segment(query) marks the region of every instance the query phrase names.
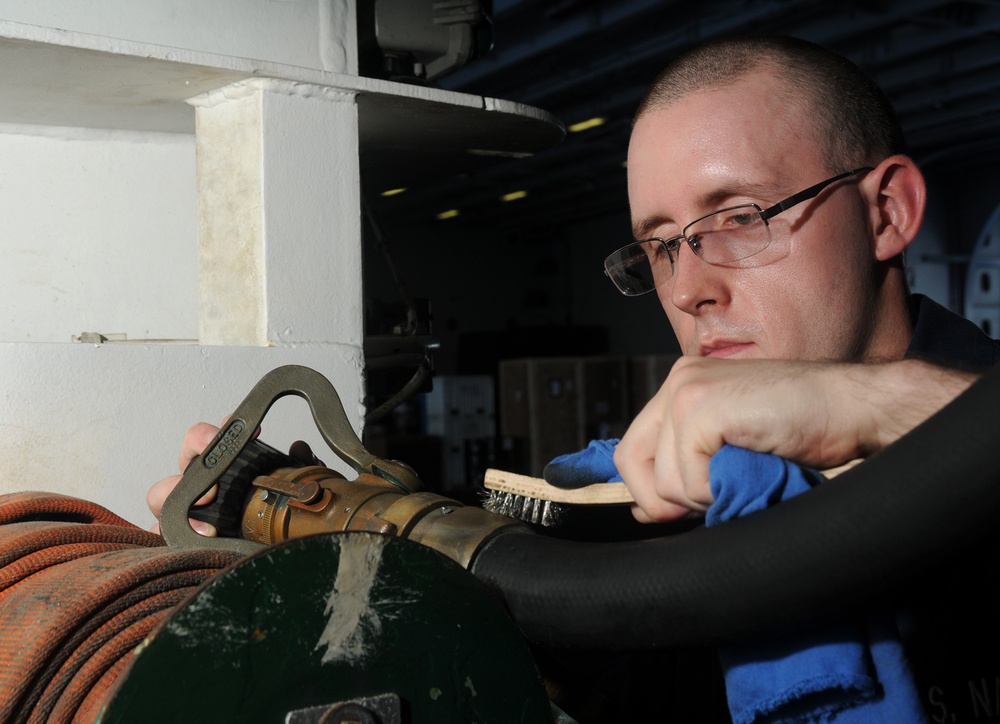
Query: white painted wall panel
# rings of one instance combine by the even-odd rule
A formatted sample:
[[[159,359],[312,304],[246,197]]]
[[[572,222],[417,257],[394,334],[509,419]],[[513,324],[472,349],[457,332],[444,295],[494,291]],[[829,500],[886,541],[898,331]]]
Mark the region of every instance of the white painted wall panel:
[[[82,332],[126,333],[129,339],[196,339],[198,335],[198,289],[194,138],[188,135],[122,132],[46,127],[14,127],[0,125],[0,156],[3,160],[0,188],[0,283],[4,298],[0,310],[0,341],[67,342]]]

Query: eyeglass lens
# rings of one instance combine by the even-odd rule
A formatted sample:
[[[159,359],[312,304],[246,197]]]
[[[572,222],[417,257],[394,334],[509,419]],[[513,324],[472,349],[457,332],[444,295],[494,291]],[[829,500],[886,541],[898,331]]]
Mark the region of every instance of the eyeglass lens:
[[[725,264],[744,260],[759,253],[769,245],[771,236],[757,206],[745,205],[709,214],[685,227],[685,236],[667,241],[653,239],[636,242],[614,252],[605,261],[606,272],[621,292],[630,296],[644,294],[670,279],[680,247],[686,242],[693,252],[710,264]]]
[[[636,242],[616,251],[605,260],[605,272],[623,294],[630,296],[639,295],[653,290],[672,276],[675,257],[681,245],[686,242],[693,252],[710,264],[730,264],[747,259],[761,252],[770,244],[771,236],[767,220],[806,200],[817,197],[823,189],[842,179],[874,170],[872,166],[865,166],[829,178],[783,200],[763,211],[756,204],[743,205],[708,214],[685,227],[681,236],[670,240],[652,239]],[[649,248],[654,248],[658,255],[649,255]],[[663,258],[668,260],[670,264],[663,264]]]

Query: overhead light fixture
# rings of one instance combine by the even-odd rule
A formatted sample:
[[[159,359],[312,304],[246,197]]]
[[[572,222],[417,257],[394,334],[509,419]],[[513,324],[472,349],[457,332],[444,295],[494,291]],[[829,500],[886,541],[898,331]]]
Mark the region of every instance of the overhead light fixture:
[[[596,117],[573,124],[568,126],[568,130],[573,133],[585,131],[602,125],[606,122],[606,119],[602,117]]]
[[[519,159],[532,157],[535,153],[529,152],[505,150],[481,149],[473,149],[466,149],[466,153],[476,156],[491,157],[498,157]]]
[[[456,217],[460,214],[459,210],[455,209],[445,211],[441,212],[436,215],[436,220],[444,220]]]
[[[524,198],[528,195],[527,191],[521,190],[508,193],[501,196],[501,200],[505,202],[509,202],[517,200]]]
[[[403,187],[399,188],[391,189],[381,192],[380,196],[384,197],[391,197],[405,192],[408,188]]]

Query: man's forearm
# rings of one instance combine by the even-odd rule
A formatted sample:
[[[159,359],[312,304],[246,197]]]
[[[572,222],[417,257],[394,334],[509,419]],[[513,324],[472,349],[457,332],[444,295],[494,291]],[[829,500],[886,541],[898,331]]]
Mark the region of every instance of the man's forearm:
[[[906,360],[883,365],[866,366],[871,375],[869,406],[872,412],[872,420],[875,424],[869,436],[871,449],[864,451],[869,454],[894,442],[937,412],[961,394],[979,378],[979,374],[942,367],[918,360]]]

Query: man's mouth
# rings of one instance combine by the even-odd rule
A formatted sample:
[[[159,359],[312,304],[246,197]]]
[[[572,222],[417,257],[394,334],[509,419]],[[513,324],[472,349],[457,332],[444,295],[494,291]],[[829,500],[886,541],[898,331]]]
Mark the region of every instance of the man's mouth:
[[[755,345],[751,342],[738,341],[732,340],[716,340],[708,343],[703,343],[700,347],[699,354],[704,357],[721,358],[730,358],[742,356],[746,356]]]

